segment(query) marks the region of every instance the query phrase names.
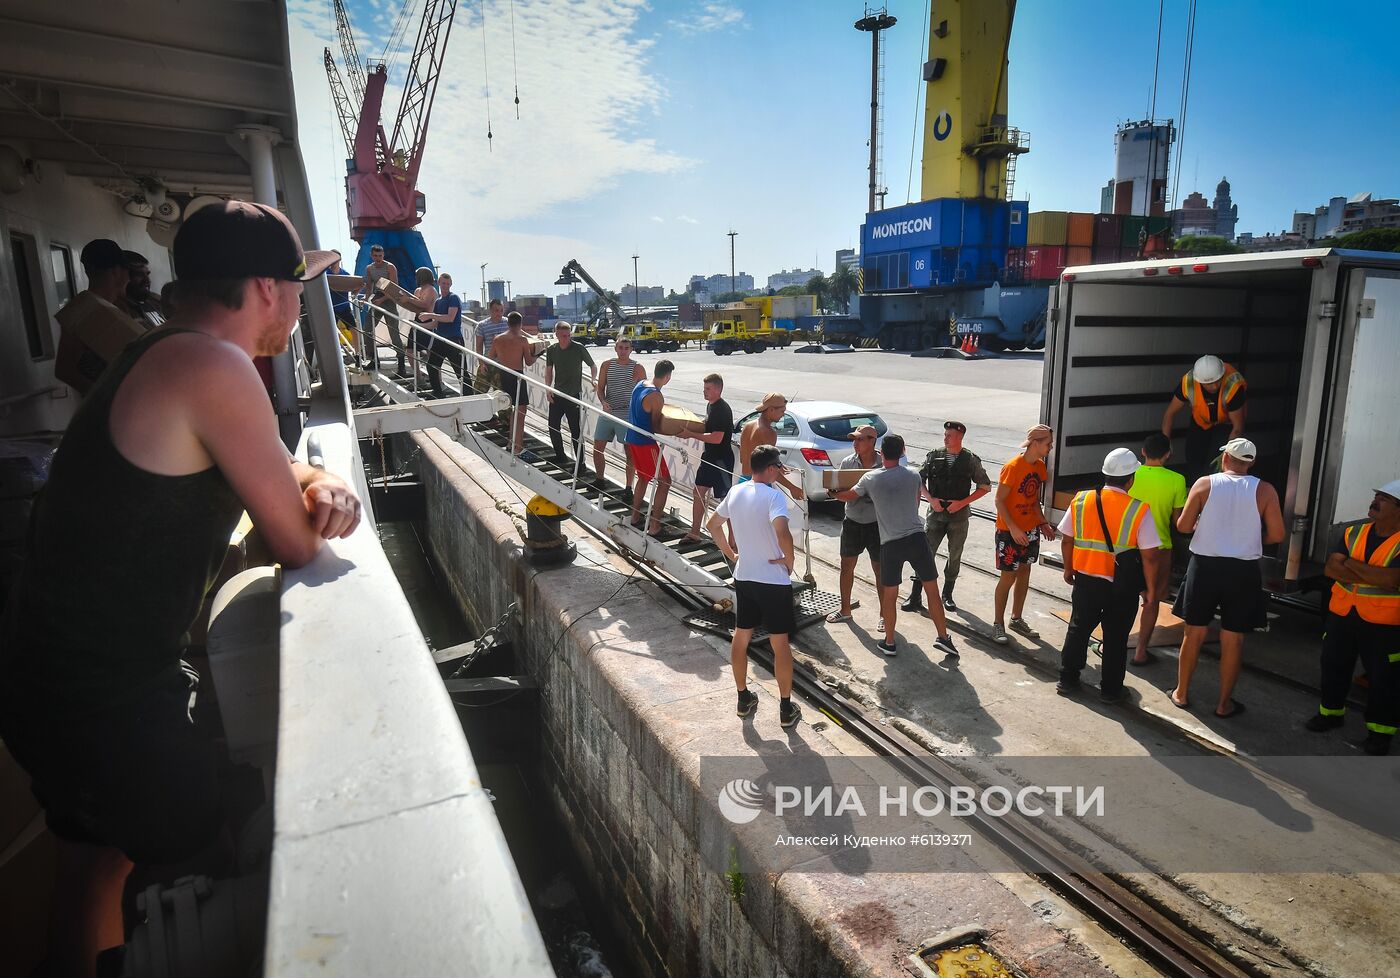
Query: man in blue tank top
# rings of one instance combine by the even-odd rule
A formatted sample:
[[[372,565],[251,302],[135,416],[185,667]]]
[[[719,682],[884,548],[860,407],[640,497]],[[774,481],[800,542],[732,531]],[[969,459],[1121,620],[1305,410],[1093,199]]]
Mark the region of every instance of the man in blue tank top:
[[[633,527],[640,527],[642,507],[648,485],[654,478],[657,483],[651,519],[646,532],[658,536],[671,481],[665,461],[660,459],[660,448],[654,439],[636,430],[640,428],[647,432],[655,432],[661,423],[664,400],[661,390],[671,378],[674,367],[671,361],[662,359],[654,366],[652,382],[648,383],[644,380],[637,383],[632,392],[629,411],[629,422],[634,427],[628,430],[625,439],[629,457],[635,468],[637,480],[634,492],[630,522]]]
[[[103,373],[68,427],[31,517],[25,562],[0,621],[0,738],[27,774],[59,845],[47,974],[92,974],[97,951],[124,942],[119,896],[134,862],[152,882],[227,870],[228,846],[219,755],[211,739],[191,722],[194,671],[181,662],[184,640],[223,561],[240,514],[247,510],[272,558],[291,568],[312,561],[326,539],[349,535],[360,522],[360,503],[344,480],[290,459],[278,435],[277,421],[252,358],[282,353],[298,318],[302,283],[321,274],[336,258],[333,252],[304,253],[289,221],[272,207],[227,201],[201,209],[185,221],[174,242],[178,312],[167,325],[134,341]]]

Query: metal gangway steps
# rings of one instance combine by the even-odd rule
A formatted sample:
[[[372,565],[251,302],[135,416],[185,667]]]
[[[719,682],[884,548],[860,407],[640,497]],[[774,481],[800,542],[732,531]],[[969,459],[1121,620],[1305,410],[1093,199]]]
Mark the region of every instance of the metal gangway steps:
[[[374,439],[401,432],[431,428],[443,430],[495,470],[563,510],[615,550],[659,573],[700,599],[701,608],[687,619],[691,624],[726,636],[733,627],[733,572],[726,558],[713,539],[688,539],[689,526],[669,513],[653,514],[654,498],[641,509],[640,527],[629,522],[633,505],[618,482],[609,480],[579,479],[580,466],[592,442],[586,435],[573,445],[574,458],[561,465],[544,431],[525,426],[518,451],[513,450],[507,423],[497,417],[510,404],[501,390],[437,398],[419,389],[417,365],[411,365],[408,379],[380,369],[380,356],[398,354],[370,343],[365,330],[365,352],[358,357],[361,368],[347,370],[352,385],[372,385],[389,404],[354,411],[358,437]],[[587,418],[606,414],[606,406],[566,395],[527,371],[517,371],[464,345],[437,335],[402,317],[396,317],[411,336],[445,346],[457,363],[472,363],[458,382],[469,390],[484,364],[504,382],[524,382],[530,394],[529,422],[548,414],[543,408],[547,394],[579,406],[582,434],[588,430]],[[810,550],[803,539],[799,548],[807,557],[805,578],[793,581],[798,629],[818,621],[840,604],[834,595],[816,590],[812,577]],[[696,450],[684,439],[645,431],[616,416],[607,415],[617,425],[652,436],[674,459]],[[672,477],[672,499],[690,505],[693,483]],[[615,452],[609,460],[612,467],[624,471],[626,460]],[[656,536],[644,532],[654,519],[661,525]],[[463,317],[464,331],[477,325]],[[383,322],[389,316],[375,309],[374,315]],[[805,506],[801,512],[804,531],[807,525]]]

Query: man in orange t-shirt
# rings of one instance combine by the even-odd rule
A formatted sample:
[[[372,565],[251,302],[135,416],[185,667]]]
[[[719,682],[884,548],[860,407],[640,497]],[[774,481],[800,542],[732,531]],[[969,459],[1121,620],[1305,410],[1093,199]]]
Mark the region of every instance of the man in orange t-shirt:
[[[1040,501],[1041,486],[1048,480],[1047,458],[1052,446],[1053,430],[1046,425],[1037,425],[1028,430],[1021,452],[1005,463],[1000,472],[996,494],[995,566],[1000,573],[994,596],[995,620],[991,636],[997,644],[1009,644],[1005,614],[1008,598],[1015,586],[1009,629],[1031,640],[1039,639],[1039,633],[1022,617],[1032,566],[1038,558],[1040,538],[1055,539],[1055,528],[1045,520]]]

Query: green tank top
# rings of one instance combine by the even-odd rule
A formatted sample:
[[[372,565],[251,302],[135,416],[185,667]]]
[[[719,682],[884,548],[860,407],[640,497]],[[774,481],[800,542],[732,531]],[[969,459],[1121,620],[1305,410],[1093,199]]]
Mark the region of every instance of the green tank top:
[[[114,446],[109,427],[113,397],[134,364],[155,344],[185,329],[158,329],[134,341],[100,378],[66,430],[31,515],[25,562],[0,622],[0,696],[14,710],[36,709],[48,715],[88,713],[135,698],[178,673],[183,637],[194,622],[222,562],[243,506],[217,466],[186,476],[157,475],[132,464]]]

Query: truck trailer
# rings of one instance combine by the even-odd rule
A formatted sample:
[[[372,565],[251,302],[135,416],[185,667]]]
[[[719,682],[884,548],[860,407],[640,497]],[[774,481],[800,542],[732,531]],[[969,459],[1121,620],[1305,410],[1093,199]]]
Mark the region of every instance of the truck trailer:
[[[1212,353],[1237,367],[1250,385],[1245,435],[1256,443],[1260,457],[1251,471],[1277,488],[1289,534],[1282,544],[1266,549],[1265,587],[1279,593],[1322,586],[1321,568],[1342,526],[1364,518],[1374,489],[1400,476],[1400,273],[1400,254],[1318,249],[1271,253],[1170,259],[1067,268],[1051,296],[1042,393],[1041,420],[1055,430],[1046,500],[1056,522],[1075,492],[1098,485],[1103,455],[1118,445],[1138,451],[1145,435],[1159,429],[1171,392],[1199,356]],[[1184,428],[1178,418],[1173,459],[1184,459]]]

